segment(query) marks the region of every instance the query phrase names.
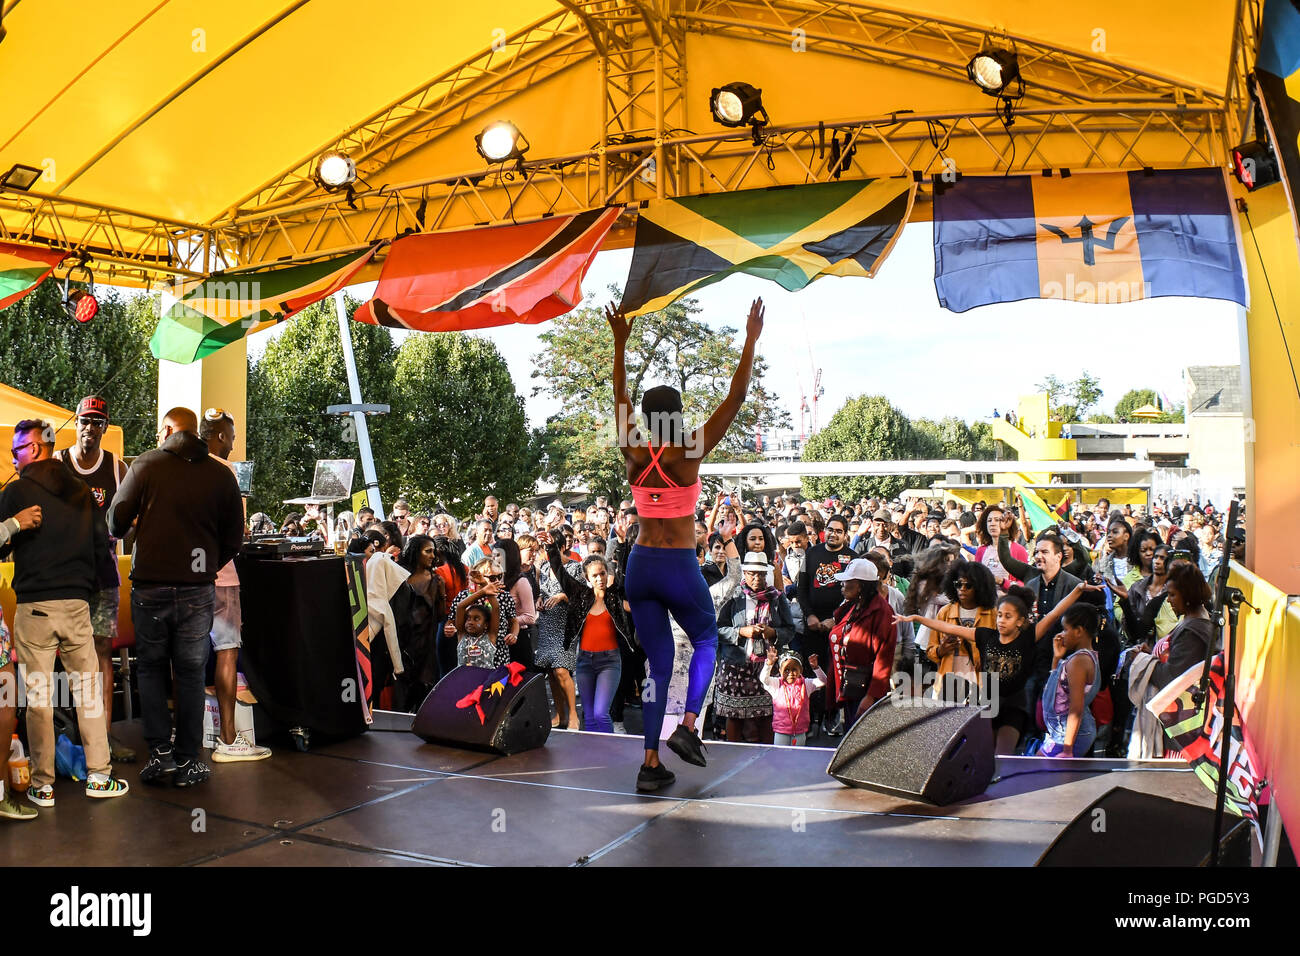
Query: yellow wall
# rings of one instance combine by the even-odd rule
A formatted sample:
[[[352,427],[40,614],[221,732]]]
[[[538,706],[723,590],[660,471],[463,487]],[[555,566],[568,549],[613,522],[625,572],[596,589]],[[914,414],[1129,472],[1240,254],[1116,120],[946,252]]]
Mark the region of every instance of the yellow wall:
[[[1300,366],[1300,326],[1295,317],[1300,311],[1300,255],[1297,251],[1295,224],[1281,183],[1245,195],[1248,213],[1237,217],[1242,230],[1251,301],[1246,320],[1251,402],[1246,426],[1247,566],[1286,593],[1300,594],[1300,446],[1300,400],[1283,340],[1284,331],[1292,360]]]

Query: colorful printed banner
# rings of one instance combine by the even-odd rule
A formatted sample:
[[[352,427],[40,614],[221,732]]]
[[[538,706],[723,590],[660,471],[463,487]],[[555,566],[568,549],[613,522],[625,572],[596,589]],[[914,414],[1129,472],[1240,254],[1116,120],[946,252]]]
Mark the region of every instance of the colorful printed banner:
[[[1211,790],[1216,790],[1221,771],[1220,760],[1224,729],[1224,655],[1220,653],[1212,660],[1206,698],[1198,708],[1191,697],[1199,683],[1204,667],[1203,662],[1195,665],[1167,685],[1147,703],[1147,708],[1161,720],[1172,749],[1180,750],[1199,777]],[[1234,705],[1230,729],[1229,762],[1227,770],[1226,810],[1257,823],[1261,780],[1255,769],[1258,764],[1243,734],[1240,712]]]
[[[1091,303],[1115,303],[1162,296],[1194,296],[1248,303],[1239,238],[1224,171],[1216,168],[1081,174],[1070,176],[965,177],[934,192],[935,285],[940,304],[954,313],[993,303],[1042,298]]]
[[[51,249],[43,246],[32,246],[0,242],[0,310],[15,303],[36,288],[67,255],[67,251]]]
[[[356,311],[355,320],[371,324],[425,331],[464,331],[515,323],[536,324],[569,312],[582,301],[581,282],[623,207],[615,207],[523,224],[485,228],[467,232],[413,235],[397,239],[388,250],[374,298]]]
[[[359,253],[308,264],[212,277],[186,285],[179,299],[160,320],[150,343],[154,357],[184,364],[199,360],[244,337],[290,317],[306,307],[344,287],[375,253],[377,246]]]
[[[909,179],[882,179],[763,189],[650,202],[638,219],[634,252],[621,307],[631,317],[660,309],[684,295],[740,272],[772,280],[792,292],[825,275],[874,277],[909,215],[916,187]]]

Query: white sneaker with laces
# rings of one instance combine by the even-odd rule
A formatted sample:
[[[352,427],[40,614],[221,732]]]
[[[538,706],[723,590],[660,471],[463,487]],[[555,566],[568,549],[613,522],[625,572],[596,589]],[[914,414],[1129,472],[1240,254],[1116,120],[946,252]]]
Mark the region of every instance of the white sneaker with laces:
[[[627,732],[625,726],[623,722],[613,722],[613,732],[617,734],[626,734]]]
[[[219,741],[218,746],[212,751],[212,761],[217,762],[228,762],[255,761],[265,759],[271,756],[270,748],[258,746],[247,741],[241,733],[236,734],[234,741],[229,744]]]

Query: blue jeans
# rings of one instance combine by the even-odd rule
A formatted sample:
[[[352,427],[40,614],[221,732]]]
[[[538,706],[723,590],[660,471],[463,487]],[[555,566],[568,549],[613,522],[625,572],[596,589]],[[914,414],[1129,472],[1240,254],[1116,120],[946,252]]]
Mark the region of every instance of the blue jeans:
[[[215,600],[215,587],[209,584],[196,586],[133,588],[131,597],[141,706],[146,741],[152,750],[170,746],[171,724],[167,704],[173,671],[176,685],[176,723],[175,756],[181,762],[198,757],[202,741],[205,666],[208,658]]]
[[[609,712],[620,683],[622,666],[620,651],[615,649],[606,651],[578,651],[575,678],[579,695],[583,703],[583,729],[589,731],[613,732],[613,723]]]

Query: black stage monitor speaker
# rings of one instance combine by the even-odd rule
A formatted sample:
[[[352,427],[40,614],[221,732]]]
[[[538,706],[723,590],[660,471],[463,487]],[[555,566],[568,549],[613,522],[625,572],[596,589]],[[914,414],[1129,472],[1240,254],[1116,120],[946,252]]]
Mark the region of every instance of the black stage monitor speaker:
[[[412,726],[412,732],[427,742],[510,755],[543,746],[551,733],[550,715],[543,674],[515,673],[510,669],[520,665],[490,669],[462,666],[450,672],[434,687],[420,707]]]
[[[850,729],[835,752],[826,772],[844,784],[943,806],[983,793],[994,774],[994,743],[990,720],[981,717],[979,707],[908,698],[899,706],[890,694],[873,705]]]
[[[1188,867],[1209,865],[1209,845],[1213,838],[1213,809],[1193,805],[1116,786],[1104,794],[1076,817],[1046,850],[1035,865],[1048,867],[1065,866],[1167,866]],[[1228,816],[1220,848],[1220,866],[1250,866],[1250,824],[1240,818]]]

